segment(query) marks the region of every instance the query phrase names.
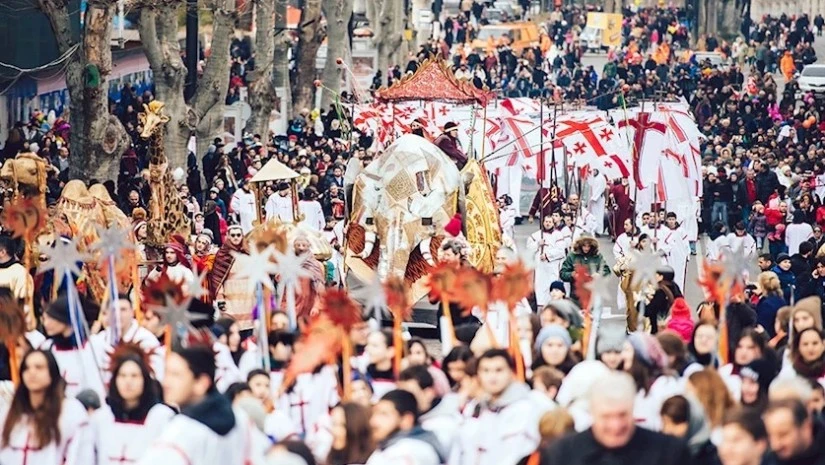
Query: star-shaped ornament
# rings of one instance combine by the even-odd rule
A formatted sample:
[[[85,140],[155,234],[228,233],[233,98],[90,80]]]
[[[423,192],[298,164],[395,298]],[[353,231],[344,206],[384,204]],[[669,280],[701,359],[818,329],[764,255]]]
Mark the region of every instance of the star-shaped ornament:
[[[81,270],[78,262],[84,263],[89,258],[87,254],[79,251],[78,246],[77,238],[68,239],[60,237],[54,244],[52,248],[45,249],[42,253],[46,256],[46,261],[39,266],[38,273],[43,273],[47,271],[53,270],[56,276],[64,276],[68,271],[76,276],[81,275]]]
[[[297,283],[300,278],[307,278],[311,277],[311,273],[303,267],[304,262],[307,260],[308,256],[304,255],[299,256],[294,254],[293,250],[289,249],[285,254],[277,250],[272,250],[272,254],[275,258],[276,262],[274,269],[275,274],[279,275],[278,290],[279,295],[283,295],[284,292],[294,292]]]
[[[591,306],[596,308],[595,301],[596,297],[599,297],[601,302],[609,301],[611,295],[616,290],[611,290],[609,280],[608,278],[598,273],[592,275],[592,280],[584,285],[591,293]],[[601,308],[601,305],[597,306]]]
[[[629,269],[633,271],[631,285],[635,287],[644,286],[655,281],[657,271],[662,265],[661,257],[657,253],[647,250],[641,252],[635,251],[631,251],[631,255],[632,259],[629,265]]]
[[[260,251],[256,248],[251,248],[249,254],[234,253],[235,264],[239,266],[240,273],[240,277],[247,279],[249,292],[256,292],[259,284],[263,287],[275,291],[271,276],[276,274],[280,271],[276,264],[272,262],[271,258],[275,249],[271,245]]]
[[[731,284],[744,282],[744,277],[748,272],[748,263],[743,254],[741,248],[724,254],[722,261],[723,270],[721,277],[722,280]]]
[[[98,240],[91,247],[92,252],[100,252],[99,262],[103,262],[111,256],[118,257],[125,252],[137,249],[136,245],[129,239],[127,231],[117,227],[107,228],[97,227]]]
[[[202,283],[207,279],[209,273],[209,269],[205,269],[198,275],[192,275],[192,278],[187,278],[184,283],[186,287],[188,296],[193,299],[199,300],[207,294],[207,290]]]
[[[160,325],[170,327],[174,339],[181,340],[190,332],[196,330],[191,323],[207,319],[206,315],[202,315],[189,311],[189,306],[192,299],[185,299],[181,302],[178,302],[173,299],[167,299],[166,305],[161,307],[155,308],[154,311],[158,314]]]
[[[357,302],[361,303],[367,315],[387,315],[388,306],[386,292],[384,286],[376,272],[370,281],[363,287],[352,293],[352,296]]]

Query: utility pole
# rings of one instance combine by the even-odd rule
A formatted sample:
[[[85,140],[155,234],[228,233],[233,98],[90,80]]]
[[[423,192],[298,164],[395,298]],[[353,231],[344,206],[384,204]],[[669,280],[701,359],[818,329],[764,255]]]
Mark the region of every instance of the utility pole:
[[[198,0],[187,0],[186,5],[186,42],[185,46],[187,72],[187,76],[184,94],[185,101],[188,101],[194,94],[197,87],[199,52],[199,46],[198,31],[199,27],[198,14]]]

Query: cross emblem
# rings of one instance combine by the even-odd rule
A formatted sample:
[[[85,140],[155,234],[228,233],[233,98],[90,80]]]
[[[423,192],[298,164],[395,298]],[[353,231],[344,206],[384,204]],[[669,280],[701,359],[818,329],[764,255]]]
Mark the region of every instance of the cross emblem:
[[[614,165],[610,162],[607,161],[603,162],[603,165],[608,168],[612,168],[613,166]]]
[[[664,135],[666,132],[666,127],[664,123],[651,121],[651,113],[637,113],[636,118],[624,120],[619,122],[619,127],[629,126],[634,128],[633,146],[634,172],[634,178],[638,186],[644,186],[641,180],[641,175],[639,167],[639,161],[642,148],[643,150],[645,137],[648,131],[655,131]]]
[[[306,425],[306,421],[304,405],[305,406],[309,404],[303,398],[303,393],[298,393],[299,398],[298,402],[289,404],[291,408],[298,407],[300,411],[301,421],[301,430],[303,433],[307,431]]]
[[[610,141],[613,136],[613,132],[610,128],[606,127],[602,129],[602,130],[599,134],[600,137],[606,141]]]
[[[583,154],[585,150],[586,146],[586,145],[581,142],[577,142],[573,147],[574,152],[578,154]]]
[[[31,433],[29,432],[26,436],[26,440],[24,446],[22,447],[9,446],[10,449],[16,452],[22,452],[22,460],[21,465],[28,465],[29,452],[35,452],[40,450],[40,448],[31,447],[29,442]]]
[[[438,111],[442,116],[446,116],[449,112],[449,111],[446,106],[442,106]]]
[[[121,464],[128,463],[135,463],[137,460],[129,458],[126,454],[126,445],[124,444],[121,452],[120,457],[109,457],[109,460],[113,463]]]

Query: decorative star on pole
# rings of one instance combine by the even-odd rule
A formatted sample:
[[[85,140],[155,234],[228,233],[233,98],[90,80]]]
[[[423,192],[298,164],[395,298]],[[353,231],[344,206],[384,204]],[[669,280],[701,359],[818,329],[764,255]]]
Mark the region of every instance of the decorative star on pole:
[[[203,320],[208,317],[189,311],[189,306],[192,298],[188,298],[179,303],[174,299],[167,299],[167,305],[153,309],[158,315],[161,326],[168,326],[174,340],[182,340],[190,331],[194,331],[193,322]]]
[[[743,282],[748,272],[748,263],[743,254],[740,247],[738,249],[728,253],[725,253],[722,260],[723,271],[721,277],[722,281],[732,284],[739,282]]]
[[[598,273],[592,275],[592,280],[584,285],[591,293],[591,308],[599,307],[602,305],[596,305],[597,299],[599,299],[598,302],[603,302],[610,299],[611,295],[611,290],[609,280],[608,278]]]
[[[657,253],[647,250],[641,252],[631,251],[631,255],[632,259],[629,265],[629,269],[633,271],[631,285],[635,287],[644,286],[654,281],[657,271],[662,265],[661,257]]]
[[[271,258],[275,249],[271,246],[269,246],[260,251],[253,247],[248,254],[234,253],[235,265],[239,266],[240,276],[247,279],[249,292],[257,292],[259,285],[272,291],[275,290],[273,285],[271,276],[276,274],[280,271],[283,279],[284,274],[275,263],[272,262]]]
[[[275,258],[276,262],[273,269],[275,273],[279,275],[278,290],[279,294],[283,295],[283,292],[294,292],[299,279],[306,277],[311,277],[311,273],[302,266],[309,256],[304,255],[296,256],[291,249],[286,253],[282,253],[274,248],[271,252]]]
[[[209,273],[209,269],[205,269],[198,275],[192,275],[192,278],[186,278],[184,283],[186,287],[188,296],[194,299],[199,300],[206,295],[207,292],[203,285],[204,280],[206,279]]]
[[[127,231],[118,227],[104,228],[98,227],[97,232],[99,239],[91,247],[92,251],[100,253],[99,262],[103,262],[110,257],[119,257],[123,252],[128,251],[136,250],[137,246],[133,242],[129,240]]]
[[[380,321],[382,315],[386,313],[388,306],[386,292],[384,286],[376,272],[370,281],[363,287],[352,293],[354,299],[361,303],[367,315],[375,315],[376,319]]]
[[[46,257],[46,261],[38,267],[38,273],[42,273],[53,270],[57,280],[59,280],[68,273],[78,276],[82,273],[78,262],[83,263],[89,258],[88,254],[79,252],[77,238],[68,239],[60,237],[56,240],[52,248],[47,248],[42,252]]]

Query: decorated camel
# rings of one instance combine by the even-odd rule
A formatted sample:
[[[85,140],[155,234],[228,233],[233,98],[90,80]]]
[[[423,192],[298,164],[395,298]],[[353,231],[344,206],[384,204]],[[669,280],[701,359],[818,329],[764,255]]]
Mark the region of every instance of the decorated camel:
[[[398,139],[379,157],[356,177],[352,197],[352,209],[347,233],[345,262],[348,283],[352,278],[363,283],[371,281],[376,273],[383,279],[391,275],[402,277],[410,287],[412,300],[417,301],[426,294],[424,279],[438,260],[438,250],[445,238],[444,227],[457,212],[462,212],[464,217],[464,233],[470,249],[468,258],[472,265],[485,272],[492,271],[495,253],[501,242],[501,234],[497,211],[486,175],[475,161],[470,161],[460,173],[452,161],[437,147],[423,138],[413,135],[404,135]]]

